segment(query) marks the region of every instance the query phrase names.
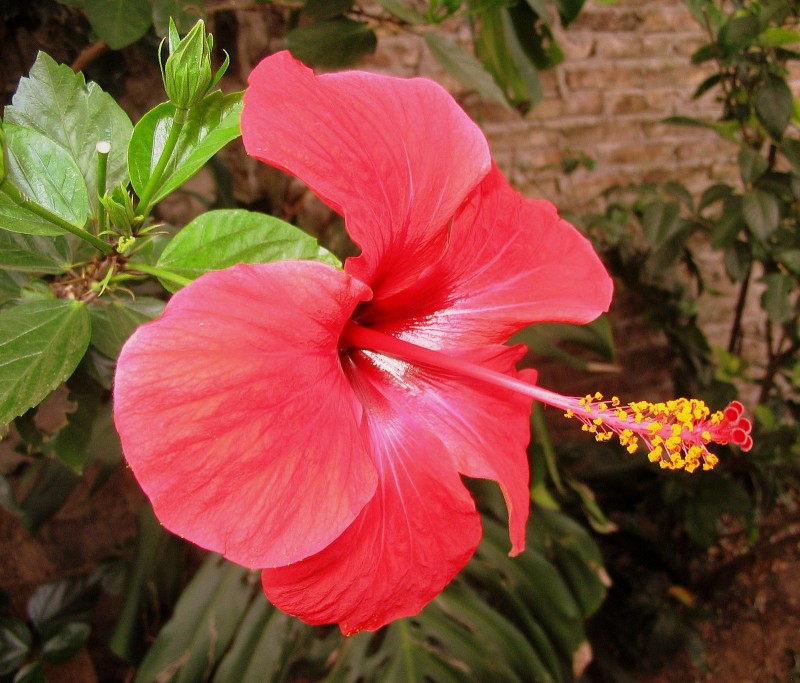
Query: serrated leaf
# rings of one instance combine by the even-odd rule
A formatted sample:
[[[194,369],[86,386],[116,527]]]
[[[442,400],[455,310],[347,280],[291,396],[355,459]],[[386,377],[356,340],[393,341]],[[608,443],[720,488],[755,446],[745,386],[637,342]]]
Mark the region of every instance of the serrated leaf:
[[[241,111],[241,93],[223,94],[219,91],[214,91],[205,97],[201,105],[191,109],[179,137],[178,143],[161,179],[159,187],[153,198],[154,203],[161,200],[193,176],[208,160],[228,143],[240,135],[239,118]],[[135,125],[128,152],[128,160],[131,182],[137,194],[141,195],[160,157],[173,122],[175,107],[169,103],[163,103],[150,111]]]
[[[66,150],[58,144],[35,130],[6,123],[3,128],[6,138],[6,183],[11,183],[25,196],[76,227],[82,228],[89,215],[89,201],[85,182],[79,168]],[[64,235],[64,230],[45,219],[13,202],[0,185],[0,227],[15,232],[37,235]]]
[[[426,42],[431,53],[447,71],[465,85],[479,94],[483,99],[508,107],[508,103],[502,91],[480,61],[473,55],[465,51],[454,41],[448,37],[435,32],[427,32],[425,36]]]
[[[40,402],[52,391],[70,376],[85,352],[90,338],[90,316],[81,302],[58,299],[27,302],[0,312],[0,356],[3,360],[0,364],[0,424],[6,424]]]
[[[10,674],[19,668],[25,661],[32,644],[32,635],[26,624],[18,619],[7,617],[0,617],[0,676]]]
[[[157,639],[142,662],[134,679],[135,683],[150,683],[161,678],[166,672],[180,667],[171,681],[175,683],[193,683],[203,679],[204,672],[212,669],[215,662],[219,661],[231,642],[242,619],[246,608],[254,594],[248,571],[212,555],[208,558],[179,599],[171,619],[161,630]]]
[[[757,91],[754,98],[757,117],[768,133],[775,140],[780,140],[792,116],[794,104],[793,94],[783,78],[770,74],[765,81]]]
[[[60,274],[67,271],[71,265],[71,249],[68,241],[62,237],[44,237],[11,232],[4,230],[0,230],[0,268],[10,271],[38,274]]]
[[[344,17],[335,17],[297,28],[288,32],[286,36],[287,47],[295,57],[306,64],[331,68],[340,68],[353,65],[362,57],[372,54],[377,46],[377,37],[369,24]]]
[[[752,232],[763,241],[766,241],[777,228],[780,220],[780,210],[777,198],[773,194],[760,190],[753,190],[744,194],[742,201],[742,210],[746,223]]]
[[[45,53],[40,51],[28,77],[21,79],[11,105],[5,108],[5,121],[36,130],[59,144],[69,152],[83,176],[92,208],[96,207],[97,185],[97,155],[95,147],[98,142],[107,141],[112,145],[108,158],[107,187],[127,182],[127,149],[133,128],[128,116],[115,101],[94,82],[86,83],[83,74],[73,72],[68,65],[59,65]]]
[[[72,658],[87,642],[91,631],[89,624],[84,622],[71,622],[64,625],[46,639],[42,646],[42,657],[47,661],[57,663],[65,662]]]
[[[92,27],[108,44],[113,50],[118,50],[139,40],[152,25],[150,0],[84,0],[84,6],[87,17]]]
[[[92,329],[91,344],[109,358],[116,359],[124,343],[139,325],[155,318],[163,312],[164,302],[160,300],[146,297],[140,297],[135,300],[127,301],[117,301],[106,304],[93,305],[90,309],[92,321]]]
[[[315,239],[293,226],[269,215],[237,209],[211,211],[201,215],[179,231],[162,253],[158,261],[158,267],[194,280],[204,273],[240,263],[263,263],[286,259],[315,259],[337,266],[339,262],[331,253],[319,246]],[[174,283],[162,282],[164,286],[173,291],[178,288]]]

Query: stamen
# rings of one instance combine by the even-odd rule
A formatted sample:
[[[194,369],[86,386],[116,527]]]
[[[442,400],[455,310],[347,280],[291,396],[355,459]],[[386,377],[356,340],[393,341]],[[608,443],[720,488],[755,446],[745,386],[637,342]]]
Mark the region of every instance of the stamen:
[[[722,411],[712,412],[701,400],[681,398],[661,403],[639,402],[623,404],[616,395],[606,401],[599,392],[583,397],[564,396],[485,367],[398,339],[378,331],[348,321],[340,339],[341,349],[360,348],[386,354],[414,364],[441,369],[478,380],[522,394],[563,411],[565,416],[582,422],[582,430],[591,434],[600,442],[611,441],[615,435],[623,447],[633,455],[642,444],[648,449],[650,461],[659,463],[662,468],[681,469],[692,472],[702,465],[703,470],[712,469],[719,460],[706,446],[711,443],[723,444],[734,443],[746,452],[752,448],[751,422],[743,416],[743,405],[737,401],[732,402]]]

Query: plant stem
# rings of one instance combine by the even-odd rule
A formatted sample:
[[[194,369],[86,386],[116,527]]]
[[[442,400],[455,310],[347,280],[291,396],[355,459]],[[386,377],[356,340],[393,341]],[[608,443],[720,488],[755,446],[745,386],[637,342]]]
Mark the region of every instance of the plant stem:
[[[107,216],[104,204],[99,199],[105,195],[106,187],[108,157],[111,147],[109,141],[101,141],[96,144],[97,158],[97,194],[98,198],[97,209],[97,232],[101,234],[107,229]]]
[[[89,232],[70,223],[24,195],[10,182],[5,182],[0,185],[0,190],[18,206],[46,220],[59,228],[76,236],[88,242],[102,253],[109,256],[115,252],[114,247]]]
[[[742,320],[747,297],[752,270],[752,264],[750,264],[740,287],[735,309],[733,322],[730,334],[728,346],[728,352],[738,354],[741,352],[742,332]]]
[[[190,279],[160,268],[146,264],[134,262],[126,262],[126,269],[139,271],[146,274],[183,286],[190,284],[193,281]]]
[[[174,151],[187,117],[188,109],[176,108],[171,124],[167,139],[158,161],[139,199],[137,210],[137,216],[143,219],[149,215],[154,203],[152,199],[158,187],[166,167]]]

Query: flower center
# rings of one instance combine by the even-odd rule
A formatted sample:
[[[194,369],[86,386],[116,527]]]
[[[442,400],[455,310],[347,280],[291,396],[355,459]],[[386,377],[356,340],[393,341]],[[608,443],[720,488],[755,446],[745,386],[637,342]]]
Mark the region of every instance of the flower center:
[[[341,349],[359,348],[391,356],[415,365],[443,370],[519,393],[563,411],[566,417],[580,420],[583,431],[593,434],[597,441],[609,441],[615,436],[630,453],[635,453],[642,444],[648,449],[650,461],[659,463],[662,468],[681,469],[692,472],[701,466],[705,469],[712,469],[719,459],[706,448],[709,443],[725,444],[734,443],[746,452],[752,447],[751,424],[743,415],[743,405],[735,400],[722,411],[712,412],[702,400],[681,398],[661,403],[638,402],[622,404],[616,396],[606,401],[600,393],[583,397],[564,396],[539,386],[444,353],[416,345],[350,321],[345,326],[340,339]]]

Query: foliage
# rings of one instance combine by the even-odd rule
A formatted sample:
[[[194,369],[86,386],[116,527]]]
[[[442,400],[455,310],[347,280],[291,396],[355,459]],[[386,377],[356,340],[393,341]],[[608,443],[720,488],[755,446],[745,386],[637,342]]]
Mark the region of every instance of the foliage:
[[[154,221],[157,204],[180,188],[237,135],[242,93],[225,94],[213,88],[221,75],[210,76],[210,41],[199,24],[182,44],[174,26],[169,30],[169,57],[161,70],[171,98],[132,122],[110,94],[41,53],[4,112],[0,133],[0,318],[0,425],[10,424],[11,440],[23,463],[14,474],[0,477],[0,503],[34,534],[62,507],[89,467],[102,478],[122,461],[118,438],[111,425],[109,399],[114,362],[124,342],[139,325],[158,316],[170,294],[205,272],[242,262],[261,263],[292,257],[339,264],[337,257],[295,227],[275,217],[237,208],[216,209],[198,216],[180,230]],[[290,680],[313,673],[323,680],[461,680],[467,670],[478,679],[564,681],[578,676],[592,657],[584,622],[603,601],[608,581],[593,536],[561,511],[544,489],[534,494],[548,505],[532,516],[526,553],[514,560],[508,559],[503,504],[496,489],[484,491],[486,534],[476,558],[450,588],[417,618],[400,621],[379,632],[345,639],[330,630],[305,626],[270,607],[250,572],[210,556],[182,590],[192,567],[185,544],[162,529],[146,505],[141,514],[135,548],[122,548],[112,566],[100,565],[88,576],[39,587],[24,617],[9,614],[0,618],[0,677],[16,673],[15,681],[44,680],[44,662],[64,662],[85,646],[90,634],[92,607],[109,583],[124,584],[120,617],[108,640],[112,651],[138,670],[135,680]],[[114,3],[85,1],[69,3],[83,8],[98,33],[114,47],[134,39],[145,23],[144,13],[119,0]],[[510,6],[474,9],[494,17],[477,23],[484,56],[492,53],[497,74],[536,55],[538,67],[557,57],[533,52],[509,54]],[[471,54],[429,31],[425,37],[435,54],[477,90],[499,99],[500,88]],[[565,336],[609,359],[613,352],[608,325],[601,321],[585,332],[552,327],[541,351],[581,364],[553,344]],[[310,3],[300,11],[298,32],[328,22],[354,21],[342,14],[360,9]],[[421,23],[432,26],[474,10],[458,4],[434,5]],[[532,94],[521,79],[502,91],[517,105],[526,106]],[[205,70],[199,77],[173,56],[191,60],[199,54]],[[564,22],[574,17],[582,3],[558,2]],[[58,415],[56,428],[44,426],[44,413]],[[489,35],[493,20],[506,28]],[[398,6],[385,5],[399,22]],[[152,3],[153,18],[165,3]]]
[[[623,520],[622,533],[606,540],[610,570],[619,586],[642,579],[626,570],[619,576],[614,568],[641,566],[662,574],[667,586],[688,585],[699,579],[688,571],[699,550],[713,545],[726,528],[739,524],[751,542],[757,538],[759,516],[797,488],[800,448],[798,364],[800,360],[800,270],[795,258],[800,252],[800,157],[800,122],[797,104],[787,83],[788,65],[799,58],[798,6],[793,2],[724,2],[709,0],[684,0],[709,39],[691,56],[694,64],[707,64],[713,72],[697,88],[694,98],[717,98],[719,118],[705,121],[681,115],[668,119],[672,124],[704,127],[715,132],[738,161],[739,180],[709,184],[695,198],[681,182],[608,189],[605,213],[585,217],[587,229],[607,256],[606,260],[648,323],[665,334],[672,363],[672,374],[678,393],[699,394],[718,405],[741,394],[756,399],[756,446],[746,458],[730,454],[723,459],[726,464],[700,482],[696,480],[657,480],[637,471],[635,485],[628,472],[624,492],[620,486],[618,465],[587,468],[585,481],[601,494],[601,503]],[[736,300],[726,343],[712,346],[700,325],[698,311],[714,301],[698,256],[706,248],[718,253]],[[672,646],[680,645],[690,633],[674,606],[650,604],[652,630],[669,618],[676,627]],[[629,599],[621,593],[612,594],[608,607],[620,621],[641,595]],[[637,512],[647,513],[648,525],[641,525]]]

